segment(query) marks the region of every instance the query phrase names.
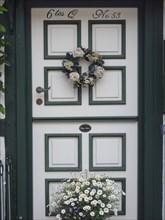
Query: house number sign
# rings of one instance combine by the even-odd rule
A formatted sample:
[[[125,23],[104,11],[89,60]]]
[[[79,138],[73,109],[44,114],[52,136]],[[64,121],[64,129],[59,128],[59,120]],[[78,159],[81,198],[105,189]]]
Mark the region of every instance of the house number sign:
[[[79,130],[82,132],[89,132],[90,131],[92,127],[88,124],[82,124],[81,126],[80,124]]]
[[[67,17],[68,19],[72,19],[76,18],[76,15],[78,15],[79,11],[78,9],[73,9],[68,12],[64,11],[66,10],[58,9],[50,9],[47,13],[46,15],[47,19],[53,19],[57,17]],[[121,12],[119,11],[112,11],[112,12],[108,9],[98,9],[94,11],[91,15],[93,19],[119,19],[121,16]]]

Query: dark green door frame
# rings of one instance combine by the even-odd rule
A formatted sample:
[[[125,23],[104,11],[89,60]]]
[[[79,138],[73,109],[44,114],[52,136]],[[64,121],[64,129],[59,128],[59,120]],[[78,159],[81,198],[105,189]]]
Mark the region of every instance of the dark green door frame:
[[[162,53],[163,49],[163,0],[133,0],[129,1],[123,0],[120,1],[94,0],[89,1],[65,0],[58,1],[50,0],[45,1],[41,0],[17,0],[15,6],[16,13],[15,44],[16,54],[15,77],[10,80],[10,76],[7,76],[7,88],[14,87],[11,85],[16,85],[15,91],[16,93],[16,104],[13,108],[13,113],[9,114],[10,118],[7,117],[6,124],[10,123],[10,119],[14,120],[16,117],[16,142],[14,142],[12,147],[7,143],[8,150],[14,150],[17,156],[15,160],[17,163],[17,173],[16,198],[15,209],[18,216],[22,216],[27,220],[32,220],[32,161],[31,156],[32,146],[31,142],[32,138],[31,131],[31,89],[30,36],[30,7],[84,7],[88,5],[88,7],[138,7],[140,19],[139,20],[139,41],[140,45],[139,52],[139,93],[140,97],[139,101],[139,165],[138,169],[139,181],[139,204],[138,211],[139,215],[138,220],[162,220],[162,142],[162,137],[160,131],[160,126],[162,122],[162,81],[163,57]],[[5,134],[13,133],[13,126],[5,126]],[[13,97],[7,96],[6,102],[8,106]],[[12,137],[7,134],[7,142],[11,143]],[[16,115],[14,112],[16,109]]]
[[[153,220],[162,218],[162,138],[160,132],[160,126],[162,122],[163,108],[162,100],[163,100],[162,96],[163,92],[162,91],[163,59],[163,5],[163,1],[145,1],[145,20],[144,43],[144,72],[145,76],[144,81],[144,172],[144,219]]]

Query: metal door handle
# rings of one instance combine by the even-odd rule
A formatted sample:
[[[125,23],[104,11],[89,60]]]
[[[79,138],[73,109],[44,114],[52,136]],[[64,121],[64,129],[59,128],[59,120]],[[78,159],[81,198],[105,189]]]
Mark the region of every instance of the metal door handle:
[[[39,87],[36,88],[36,92],[39,93],[45,92],[44,93],[48,91],[50,88],[51,87],[46,88],[46,89],[39,86]]]

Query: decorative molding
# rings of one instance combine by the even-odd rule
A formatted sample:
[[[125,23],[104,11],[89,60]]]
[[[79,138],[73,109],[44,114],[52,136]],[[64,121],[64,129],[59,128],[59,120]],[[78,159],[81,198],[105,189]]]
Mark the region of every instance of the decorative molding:
[[[49,211],[50,213],[49,208],[48,206],[47,208],[47,206],[50,202],[50,186],[48,186],[52,183],[60,183],[58,184],[62,183],[62,181],[66,180],[63,178],[53,179],[55,178],[51,178],[49,179],[45,179],[45,207],[46,207],[45,210],[45,215],[48,216],[49,216]]]
[[[50,43],[49,40],[49,35],[48,30],[49,26],[53,26],[59,29],[61,26],[65,27],[65,33],[66,31],[66,25],[69,29],[69,27],[73,29],[73,33],[75,31],[74,29],[74,25],[76,29],[76,35],[73,39],[75,40],[75,45],[72,46],[75,48],[70,48],[71,41],[70,44],[68,41],[68,45],[71,50],[70,52],[77,48],[81,46],[81,21],[79,20],[71,20],[73,21],[67,20],[58,20],[54,21],[52,20],[50,21],[44,21],[44,59],[64,59],[65,57],[65,55],[68,50],[68,48],[66,48],[66,51],[63,51],[63,48],[60,52],[60,47],[59,50],[57,53],[57,55],[49,54],[49,48],[48,44]],[[64,33],[66,34],[63,33],[64,38],[67,40],[68,38],[68,34]],[[62,44],[63,46],[63,43],[64,42],[60,41]],[[59,47],[59,45],[58,43],[56,46]],[[60,34],[59,30],[58,33]],[[55,40],[54,42],[56,42]]]
[[[96,134],[89,134],[89,170],[92,171],[125,171],[126,169],[126,134],[116,133],[111,133],[107,134],[103,133],[98,133]],[[107,140],[109,145],[108,146],[112,149],[109,149],[110,150],[114,152],[110,153],[112,154],[108,153],[108,149],[105,149],[103,147],[105,147],[105,142],[104,145],[100,150],[99,147],[99,143],[96,142],[94,146],[94,138],[100,140],[101,137],[102,139],[102,143],[104,138],[107,143]],[[113,155],[113,158],[107,158],[110,160],[104,161],[100,161],[102,160],[97,157],[100,156],[101,156],[100,151],[101,150],[103,155],[103,153],[107,154],[112,157],[111,154]],[[113,145],[112,143],[113,141]],[[95,150],[94,148],[95,146]],[[94,157],[95,155],[95,159]]]
[[[82,135],[80,134],[45,134],[45,171],[52,172],[59,171],[63,172],[68,171],[81,171],[82,169]],[[70,142],[67,140],[71,140],[73,145],[72,148],[78,147],[76,148],[78,149],[72,149],[73,151],[75,150],[74,155],[72,153],[72,159],[71,157],[69,161],[69,156],[67,152],[67,161],[63,161],[63,165],[62,162],[57,161],[57,163],[53,162],[53,160],[54,150],[58,150],[56,149],[54,149],[53,142],[51,146],[50,143],[50,138],[55,139],[58,141],[60,141],[62,145],[62,141],[67,141],[67,147],[69,148],[71,145],[68,144]],[[62,158],[62,155],[66,155],[66,152],[61,151],[58,156],[57,154],[56,157],[57,160],[57,157]],[[77,140],[77,145],[76,147],[74,142],[75,142],[74,138],[75,139]],[[63,143],[63,149],[66,146],[64,142]],[[50,164],[52,161],[52,167]],[[52,151],[52,152],[50,151],[51,149]],[[51,155],[51,159],[50,157]]]
[[[89,23],[89,48],[90,48],[97,51],[101,54],[104,59],[125,59],[126,53],[126,26],[126,21],[124,20],[89,20],[88,25]],[[107,51],[107,46],[105,49],[104,47],[102,51],[101,50],[102,45],[101,44],[102,40],[104,44],[105,39],[104,41],[103,37],[106,37],[111,34],[110,28],[113,28],[115,31],[112,37],[114,38],[113,41],[114,42],[114,39],[118,39],[118,45],[116,45],[116,48],[112,48],[112,50],[116,50],[113,52]],[[100,35],[98,40],[99,44],[98,48],[94,48],[93,42],[96,42],[95,43],[95,47],[97,46],[96,43],[97,43],[96,40],[94,41],[94,36],[96,39],[97,34],[95,29],[95,33],[93,33],[93,27],[96,26],[98,27],[96,28],[102,28],[107,29],[107,35],[102,35],[103,32],[100,32]],[[114,47],[114,44],[113,42],[113,45],[109,45],[109,47]],[[106,52],[103,50],[106,49]]]
[[[137,116],[128,116],[110,117],[104,116],[106,117],[95,116],[97,117],[34,117],[33,116],[32,121],[37,121],[35,122],[40,121],[76,121],[74,120],[79,121],[117,121],[115,122],[120,121],[124,121],[135,122],[139,120],[139,117]]]
[[[118,211],[118,215],[125,215],[126,213],[126,205],[127,193],[126,195],[126,196],[122,196],[121,206],[121,210]],[[111,179],[113,179],[113,180],[117,182],[121,182],[122,189],[126,194],[127,192],[126,191],[126,178],[120,178],[116,177]]]
[[[105,72],[103,80],[102,78],[102,83],[101,81],[91,88],[90,86],[89,90],[89,104],[92,105],[117,105],[126,104],[126,67],[124,66],[116,66],[111,67],[105,66]],[[99,95],[99,88],[97,88],[99,85],[99,83],[102,84],[104,83],[104,80],[109,81],[109,88],[111,87],[111,83],[110,79],[106,80],[106,71],[108,72],[109,70],[109,75],[114,72],[115,74],[114,76],[116,80],[116,88],[117,86],[116,90],[114,87],[113,91],[110,91],[111,94],[102,94],[104,95],[102,98],[100,93]],[[105,85],[100,85],[100,87],[104,86]],[[113,86],[114,82],[114,80],[112,83]],[[98,92],[98,96],[97,94]],[[95,99],[94,97],[95,95]]]
[[[68,84],[68,81],[64,73],[62,73],[62,67],[44,67],[44,84],[45,88],[51,87],[49,88],[51,89],[46,92],[45,93],[45,105],[81,105],[81,87],[77,88],[74,88]],[[64,86],[64,82],[66,79],[65,90],[59,84],[60,80],[62,80]],[[49,72],[53,72],[52,73],[50,76]],[[79,71],[81,71],[81,68],[79,68]],[[52,76],[56,74],[58,74],[56,76]],[[57,89],[55,88],[56,86],[57,88]],[[57,78],[58,75],[58,79]]]

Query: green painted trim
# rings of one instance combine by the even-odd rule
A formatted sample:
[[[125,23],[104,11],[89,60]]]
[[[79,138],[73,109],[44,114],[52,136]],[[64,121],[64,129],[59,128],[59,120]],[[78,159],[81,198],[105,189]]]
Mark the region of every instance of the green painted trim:
[[[26,110],[27,108],[26,115],[26,125],[27,131],[23,131],[27,133],[27,138],[28,139],[24,140],[26,145],[26,159],[27,157],[26,166],[26,170],[22,171],[28,176],[27,181],[27,185],[25,189],[27,193],[27,200],[26,198],[27,204],[27,214],[26,219],[28,220],[33,219],[33,156],[32,158],[33,152],[33,147],[32,149],[33,144],[32,137],[33,139],[32,128],[32,63],[31,56],[32,52],[31,31],[31,9],[26,6],[27,2],[25,2],[25,6],[24,9],[25,13],[25,17],[26,19],[24,24],[26,28],[26,37],[25,46],[26,50],[27,51],[23,50],[26,54],[26,64],[29,64],[25,67],[26,83],[25,91],[26,95]],[[21,160],[18,165],[21,166]],[[24,215],[20,213],[22,216]],[[19,214],[18,212],[17,215]]]
[[[89,170],[92,171],[125,171],[126,169],[126,134],[120,133],[100,133],[94,134],[90,133],[89,136]],[[118,137],[122,138],[122,163],[120,167],[106,166],[93,166],[93,146],[93,139],[96,137]]]
[[[3,119],[0,119],[0,136],[5,136],[5,121],[7,120]]]
[[[163,72],[163,114],[165,114],[165,39],[163,42],[163,51],[164,55],[163,60],[163,69],[164,67]]]
[[[144,58],[145,62],[144,71],[144,101],[144,115],[145,119],[144,128],[144,134],[145,134],[143,147],[145,147],[144,154],[144,193],[145,191],[144,200],[144,213],[143,218],[146,219],[162,220],[162,146],[163,148],[162,140],[162,136],[160,132],[160,125],[162,124],[163,108],[163,96],[162,84],[163,62],[163,0],[151,0],[149,1],[145,1],[145,17],[144,24],[145,28],[144,37]]]
[[[137,116],[127,116],[111,117],[97,117],[99,116],[92,117],[88,117],[84,116],[86,117],[33,117],[32,120],[33,122],[44,121],[109,121],[118,122],[120,121],[123,122],[121,121],[128,122],[126,121],[131,122],[137,122],[139,117]]]
[[[40,7],[48,7],[52,8],[57,7],[64,7],[69,8],[73,7],[75,8],[79,7],[88,8],[96,8],[101,7],[101,8],[105,7],[124,8],[137,7],[141,4],[143,0],[113,0],[109,1],[105,0],[99,1],[87,1],[87,0],[82,2],[78,2],[75,0],[71,0],[68,2],[67,0],[55,2],[55,3],[51,1],[53,0],[48,0],[45,2],[44,0],[40,0],[40,2],[37,1],[39,0],[25,0],[27,1],[27,5],[33,7],[37,8]],[[87,5],[88,3],[88,7]]]
[[[118,215],[125,215],[126,213],[126,199],[127,195],[125,196],[122,195],[122,200],[121,204],[122,208],[121,211],[118,211]],[[116,177],[118,178],[108,178],[114,180],[116,182],[121,182],[122,186],[122,191],[126,193],[126,178],[120,178]]]
[[[49,183],[57,182],[61,183],[66,179],[60,179],[62,178],[57,179],[53,179],[49,178],[51,179],[45,179],[45,204],[46,202],[45,207],[46,207],[45,210],[45,215],[48,216],[49,216],[49,211],[47,206],[49,203],[49,193],[50,195],[49,190]],[[52,214],[51,216],[53,216]]]
[[[138,9],[138,83],[138,111],[139,115],[138,126],[138,168],[137,172],[138,174],[138,200],[137,204],[138,208],[137,219],[142,220],[140,219],[144,219],[144,198],[145,194],[144,189],[144,143],[144,135],[145,137],[144,130],[144,120],[145,122],[144,113],[144,101],[145,103],[144,96],[144,89],[145,91],[144,82],[144,69],[143,71],[144,65],[144,38],[144,27],[144,20],[143,22],[144,16],[143,5],[141,4]]]
[[[12,194],[13,196],[12,189],[13,191],[12,182],[12,177],[13,173],[12,168],[12,162],[11,158],[6,158],[6,169],[5,167],[6,171],[6,219],[12,219],[13,213],[12,214],[13,208],[12,200],[13,202]]]
[[[44,21],[44,59],[63,59],[67,56],[63,55],[49,55],[48,52],[48,30],[47,32],[48,25],[54,25],[58,24],[57,25],[61,24],[62,25],[67,24],[69,26],[70,24],[74,24],[77,25],[77,47],[80,47],[81,45],[81,21],[79,20],[72,20],[74,21],[66,20],[52,20],[50,21]]]
[[[81,96],[81,87],[77,88],[77,98],[79,98],[75,101],[49,101],[48,94],[49,91],[46,91],[45,94],[44,99],[45,105],[81,105],[82,101]],[[49,87],[48,81],[48,77],[49,71],[54,70],[61,70],[61,74],[65,74],[62,71],[62,67],[44,67],[44,87],[47,88]],[[78,68],[78,71],[81,71],[81,68]],[[70,82],[71,86],[73,85]]]
[[[15,155],[17,163],[16,172],[16,210],[16,215],[21,216],[25,219],[28,219],[28,184],[29,178],[27,174],[27,166],[28,162],[27,151],[28,147],[27,146],[27,123],[26,119],[27,115],[27,97],[26,90],[27,86],[26,73],[26,66],[27,62],[26,57],[26,52],[27,50],[25,36],[25,21],[24,4],[24,0],[20,0],[16,2],[16,19],[15,48],[14,46],[15,54],[15,66],[16,72],[15,76],[16,80],[16,89],[15,87],[16,95],[16,155]],[[16,219],[16,216],[13,216],[13,219]]]
[[[89,20],[88,25],[89,25],[88,30],[89,38],[88,36],[89,40],[89,49],[90,47],[93,51],[92,42],[92,37],[93,39],[92,30],[92,25],[99,24],[121,24],[121,30],[122,34],[121,39],[122,43],[121,41],[122,48],[121,49],[121,54],[119,55],[102,55],[102,58],[105,59],[125,59],[126,57],[126,27],[125,20]]]
[[[122,92],[122,96],[121,100],[113,101],[101,101],[101,100],[99,101],[93,100],[93,91],[94,87],[89,87],[89,105],[113,105],[126,104],[126,67],[124,66],[119,66],[111,67],[105,66],[104,69],[107,70],[121,70],[122,80],[122,86],[121,84],[122,88],[121,90]]]
[[[57,171],[59,172],[76,171],[81,171],[82,169],[82,134],[56,134],[52,133],[54,134],[45,134],[45,171],[49,172],[53,172]],[[61,138],[61,137],[65,138],[69,137],[73,137],[78,139],[78,156],[77,154],[78,162],[78,166],[76,167],[50,167],[49,164],[49,138],[53,138],[51,137]]]
[[[4,182],[3,178],[4,174],[4,166],[1,160],[0,161],[0,189],[3,189],[1,190],[0,191],[0,197],[1,201],[0,206],[0,215],[1,219],[4,219],[4,190],[3,192]]]

